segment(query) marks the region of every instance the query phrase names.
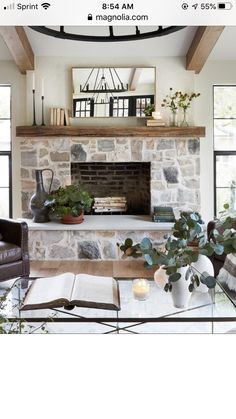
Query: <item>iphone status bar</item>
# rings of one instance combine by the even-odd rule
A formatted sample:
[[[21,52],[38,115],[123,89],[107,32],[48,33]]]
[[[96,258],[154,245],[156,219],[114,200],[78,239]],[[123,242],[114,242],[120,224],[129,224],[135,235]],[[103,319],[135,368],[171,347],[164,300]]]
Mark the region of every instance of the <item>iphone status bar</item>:
[[[81,4],[78,0],[51,0],[47,2],[42,1],[38,2],[27,1],[21,2],[9,2],[2,0],[0,6],[0,25],[16,24],[39,25],[47,24],[56,25],[64,24],[69,25],[87,25],[91,24],[102,25],[109,23],[123,26],[127,25],[131,26],[137,24],[140,26],[161,24],[166,25],[193,25],[206,24],[215,25],[222,24],[231,25],[235,24],[235,1],[217,2],[201,2],[170,0],[165,0],[165,2],[149,1],[145,3],[141,0],[111,2],[107,1],[87,0],[85,4]]]

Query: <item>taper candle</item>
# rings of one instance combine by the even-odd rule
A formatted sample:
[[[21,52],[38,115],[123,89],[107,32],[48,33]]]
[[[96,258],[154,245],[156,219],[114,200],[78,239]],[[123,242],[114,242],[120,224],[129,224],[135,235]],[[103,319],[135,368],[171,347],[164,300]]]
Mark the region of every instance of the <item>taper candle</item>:
[[[35,90],[35,74],[33,71],[32,76],[32,90]]]
[[[44,78],[42,78],[41,83],[41,96],[44,96]]]

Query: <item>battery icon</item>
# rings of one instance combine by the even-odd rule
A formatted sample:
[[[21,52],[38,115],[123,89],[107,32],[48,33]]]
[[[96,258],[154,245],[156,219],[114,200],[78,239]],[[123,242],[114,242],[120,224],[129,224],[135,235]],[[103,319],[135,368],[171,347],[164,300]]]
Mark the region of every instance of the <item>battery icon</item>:
[[[229,10],[231,10],[233,6],[234,5],[230,2],[226,2],[222,3],[218,3],[218,9]]]

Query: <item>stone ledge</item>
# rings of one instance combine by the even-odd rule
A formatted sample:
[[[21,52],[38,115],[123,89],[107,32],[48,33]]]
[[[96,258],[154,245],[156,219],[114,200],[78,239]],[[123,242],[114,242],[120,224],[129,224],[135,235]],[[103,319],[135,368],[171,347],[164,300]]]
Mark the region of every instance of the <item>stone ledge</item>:
[[[163,232],[171,230],[174,224],[172,223],[153,223],[150,216],[119,215],[86,215],[83,223],[76,225],[68,225],[62,224],[58,221],[52,221],[48,223],[35,223],[31,220],[27,219],[18,219],[21,221],[25,221],[28,225],[30,231],[99,231],[144,231],[158,231]]]

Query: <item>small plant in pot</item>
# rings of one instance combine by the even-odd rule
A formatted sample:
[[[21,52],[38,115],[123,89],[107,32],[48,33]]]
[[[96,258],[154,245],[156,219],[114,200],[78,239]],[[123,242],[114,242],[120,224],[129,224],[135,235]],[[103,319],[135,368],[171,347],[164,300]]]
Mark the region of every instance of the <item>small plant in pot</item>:
[[[83,187],[76,185],[66,185],[68,186],[62,187],[52,192],[49,198],[46,202],[45,205],[50,208],[55,215],[60,218],[62,223],[67,224],[79,224],[83,222],[84,211],[90,211],[93,200],[87,191]]]
[[[150,104],[146,106],[143,111],[145,116],[145,117],[149,118],[152,117],[152,112],[156,111],[155,110],[155,106],[154,104]]]
[[[175,222],[172,233],[166,240],[164,251],[154,247],[149,238],[144,238],[141,243],[133,244],[133,240],[127,239],[123,244],[118,245],[125,257],[131,256],[136,258],[142,256],[145,258],[145,266],[148,268],[157,265],[165,272],[166,282],[164,289],[167,292],[171,292],[174,305],[179,308],[187,306],[192,291],[197,288],[202,284],[208,288],[214,288],[216,284],[216,280],[213,275],[213,271],[209,274],[206,270],[198,271],[198,264],[201,256],[210,256],[214,253],[221,254],[224,252],[223,239],[220,244],[216,239],[208,241],[202,227],[202,220],[200,214],[196,212],[187,212],[181,211],[179,219]],[[210,259],[206,258],[209,262],[211,267]]]

